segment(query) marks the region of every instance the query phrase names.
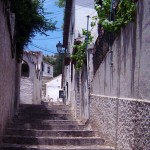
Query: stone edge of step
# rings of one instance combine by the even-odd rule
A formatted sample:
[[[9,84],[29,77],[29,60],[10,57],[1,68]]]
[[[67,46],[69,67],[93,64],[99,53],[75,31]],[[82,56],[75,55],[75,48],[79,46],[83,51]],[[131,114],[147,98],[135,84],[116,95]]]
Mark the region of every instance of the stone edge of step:
[[[1,146],[0,144],[0,148],[10,148],[8,147],[15,148],[30,148],[32,150],[32,149],[35,150],[33,149],[46,150],[78,150],[76,149],[83,150],[81,149],[86,150],[115,150],[115,149],[114,147],[99,145],[101,146],[55,146],[43,145],[45,146],[41,145],[37,145],[39,146],[33,145],[32,146],[21,144],[23,145],[15,144],[2,144]]]

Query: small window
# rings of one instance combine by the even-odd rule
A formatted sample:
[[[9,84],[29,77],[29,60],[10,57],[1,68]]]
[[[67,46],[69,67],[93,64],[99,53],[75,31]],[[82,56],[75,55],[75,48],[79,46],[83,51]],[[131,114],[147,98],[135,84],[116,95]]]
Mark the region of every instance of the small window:
[[[29,68],[28,64],[24,61],[22,61],[21,75],[21,76],[28,77],[29,77]]]
[[[47,73],[51,74],[50,73],[50,67],[47,68]]]
[[[44,72],[44,69],[45,67],[44,63],[42,63],[42,72]]]

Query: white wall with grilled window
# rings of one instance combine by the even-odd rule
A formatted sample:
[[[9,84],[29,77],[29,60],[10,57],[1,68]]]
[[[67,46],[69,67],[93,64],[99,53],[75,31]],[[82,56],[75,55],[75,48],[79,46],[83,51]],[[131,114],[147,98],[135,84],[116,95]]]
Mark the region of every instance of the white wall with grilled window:
[[[46,77],[53,77],[53,66],[52,65],[45,62],[43,62],[43,75],[41,76]]]

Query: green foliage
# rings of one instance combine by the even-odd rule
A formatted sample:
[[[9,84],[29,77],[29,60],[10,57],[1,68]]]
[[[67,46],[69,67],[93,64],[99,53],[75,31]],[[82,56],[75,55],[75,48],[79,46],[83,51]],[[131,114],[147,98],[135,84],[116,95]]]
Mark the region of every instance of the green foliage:
[[[102,5],[100,5],[96,3],[95,8],[98,14],[99,23],[102,25],[105,30],[112,32],[120,30],[121,28],[122,27],[126,25],[131,21],[134,19],[136,7],[134,2],[131,0],[121,0],[118,5],[118,6],[115,16],[114,20],[111,20],[111,0],[103,0],[102,3]]]
[[[58,6],[60,8],[64,8],[66,3],[66,0],[58,0],[55,2],[56,6]]]
[[[22,53],[23,49],[24,46],[28,44],[29,41],[30,43],[31,38],[34,37],[35,33],[45,34],[46,36],[45,32],[50,30],[54,30],[56,22],[53,22],[51,19],[49,20],[44,17],[44,13],[45,14],[43,6],[44,0],[14,0],[16,1],[12,4],[13,12],[15,13],[16,19],[16,45],[17,51],[20,55]]]
[[[63,55],[58,55],[57,54],[55,63],[54,68],[54,77],[59,75],[62,74],[63,64],[64,59],[64,55],[62,54]]]
[[[55,56],[43,56],[43,60],[48,63],[52,65],[55,65],[56,61],[56,60]]]
[[[77,63],[75,63],[75,68],[78,70],[82,67],[86,59],[86,50],[87,42],[89,45],[92,41],[93,37],[91,36],[91,32],[89,31],[87,32],[86,30],[82,30],[84,36],[87,36],[88,34],[88,40],[89,41],[85,40],[82,42],[78,44],[76,44],[72,47],[76,50],[76,53],[71,56],[72,60],[73,60]]]

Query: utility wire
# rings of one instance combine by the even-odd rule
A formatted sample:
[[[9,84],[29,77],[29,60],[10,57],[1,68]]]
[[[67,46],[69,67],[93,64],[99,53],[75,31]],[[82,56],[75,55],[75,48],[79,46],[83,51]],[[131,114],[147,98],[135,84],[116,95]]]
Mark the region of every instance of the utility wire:
[[[29,44],[31,45],[44,51],[46,51],[54,54],[57,53],[51,50],[47,49],[46,49],[42,47],[32,43]]]
[[[46,40],[53,39],[57,39],[62,38],[62,36],[60,37],[49,38],[43,39],[32,39],[35,40]]]
[[[90,3],[87,3],[90,5],[79,6],[80,8],[73,9],[75,10],[84,9],[83,7],[90,6],[94,5]],[[61,15],[65,13],[61,11],[56,12],[58,13],[50,14],[46,14],[48,15]],[[66,11],[71,11],[69,9]],[[60,13],[59,14],[59,12],[60,12]],[[56,17],[57,17],[58,16],[56,16]]]

